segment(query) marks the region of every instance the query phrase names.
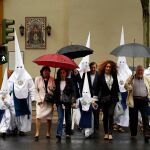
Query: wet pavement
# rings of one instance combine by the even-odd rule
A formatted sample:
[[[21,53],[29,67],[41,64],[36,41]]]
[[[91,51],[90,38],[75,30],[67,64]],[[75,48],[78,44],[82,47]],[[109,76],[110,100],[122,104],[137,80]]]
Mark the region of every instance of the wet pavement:
[[[141,134],[139,133],[136,139],[137,140],[131,140],[129,130],[127,129],[125,133],[120,133],[114,132],[113,136],[115,140],[111,141],[104,141],[103,138],[103,131],[102,126],[100,129],[97,135],[92,139],[84,139],[84,138],[81,132],[77,131],[72,135],[71,140],[66,140],[64,135],[61,143],[56,143],[55,133],[56,129],[56,123],[53,123],[51,135],[51,139],[46,139],[45,134],[45,123],[42,123],[41,134],[38,142],[34,142],[34,128],[35,124],[33,124],[32,131],[25,136],[23,137],[18,136],[14,137],[11,136],[7,137],[4,141],[1,137],[0,140],[0,150],[58,150],[68,150],[111,150],[121,150],[128,150],[132,149],[136,150],[141,149],[147,150],[150,149],[150,143],[145,143]]]

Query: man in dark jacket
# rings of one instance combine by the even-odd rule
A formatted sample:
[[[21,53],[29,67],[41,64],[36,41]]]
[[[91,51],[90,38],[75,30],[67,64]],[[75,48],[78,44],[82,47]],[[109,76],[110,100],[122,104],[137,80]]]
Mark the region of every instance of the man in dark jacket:
[[[89,85],[91,96],[92,98],[94,93],[95,93],[94,91],[96,84],[98,80],[98,77],[97,66],[96,62],[91,62],[89,66],[90,66],[90,70],[91,71],[87,72],[87,74]],[[100,109],[99,108],[95,110],[93,110],[94,118],[94,127],[95,131],[97,129],[99,129],[99,113]],[[83,83],[84,82],[85,74],[84,72],[82,79],[82,83]],[[83,88],[83,84],[82,84],[82,88],[81,89]]]

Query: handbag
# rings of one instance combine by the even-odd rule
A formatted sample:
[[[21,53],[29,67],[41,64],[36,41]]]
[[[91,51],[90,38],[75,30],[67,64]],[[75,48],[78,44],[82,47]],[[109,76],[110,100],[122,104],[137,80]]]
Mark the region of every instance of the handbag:
[[[103,96],[102,95],[101,89],[103,88],[100,88],[100,90],[98,94],[98,98],[101,105],[102,104],[103,105],[111,102],[111,95]]]
[[[123,107],[121,103],[122,102],[117,102],[116,106],[115,107],[115,114],[114,112],[115,116],[119,116],[123,114],[124,112]]]
[[[63,91],[60,96],[60,102],[63,103],[71,103],[72,102],[72,98],[71,95],[66,95]]]
[[[101,104],[107,104],[111,102],[111,95],[106,95],[108,96],[101,96],[101,99],[100,100]]]
[[[128,91],[128,95],[126,101],[126,105],[129,107],[134,108],[134,104],[133,95],[132,91]]]
[[[45,94],[44,101],[46,101],[48,103],[54,103],[54,95],[52,91],[51,90],[49,94],[47,90],[48,83],[44,86],[46,86],[45,89]]]
[[[48,103],[54,103],[54,97],[53,93],[46,93],[44,98],[44,102],[45,101]]]

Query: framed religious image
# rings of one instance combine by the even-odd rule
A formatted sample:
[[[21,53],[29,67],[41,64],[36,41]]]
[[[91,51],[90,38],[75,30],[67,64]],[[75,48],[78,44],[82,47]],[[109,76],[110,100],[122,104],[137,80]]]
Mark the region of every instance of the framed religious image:
[[[14,70],[15,68],[15,51],[8,51],[8,66],[9,70]],[[21,51],[22,60],[24,61],[24,51]]]
[[[46,17],[26,17],[25,20],[25,47],[27,49],[45,49],[46,47],[46,36],[45,32],[46,24]]]

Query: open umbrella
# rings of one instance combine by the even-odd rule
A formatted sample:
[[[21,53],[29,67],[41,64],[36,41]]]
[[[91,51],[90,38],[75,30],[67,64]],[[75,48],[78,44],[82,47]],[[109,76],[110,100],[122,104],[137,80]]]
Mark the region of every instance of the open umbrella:
[[[39,57],[32,61],[35,63],[39,65],[50,66],[50,67],[59,68],[70,69],[74,69],[78,67],[76,63],[69,58],[63,55],[59,54],[46,54],[48,55],[44,55]]]
[[[62,54],[69,57],[69,58],[73,59],[83,57],[85,56],[93,53],[93,50],[87,47],[80,45],[70,45],[65,47],[64,47],[59,50],[58,53],[58,54]]]
[[[119,56],[134,57],[150,57],[150,48],[140,44],[136,43],[128,43],[130,44],[125,44],[118,47],[114,49],[111,53],[112,55]]]
[[[150,56],[150,48],[141,44],[135,43],[130,43],[128,44],[122,45],[114,49],[111,53],[113,55],[117,56],[121,56],[132,57],[133,59],[133,69],[134,67],[134,58],[137,57],[142,57],[149,58]]]

